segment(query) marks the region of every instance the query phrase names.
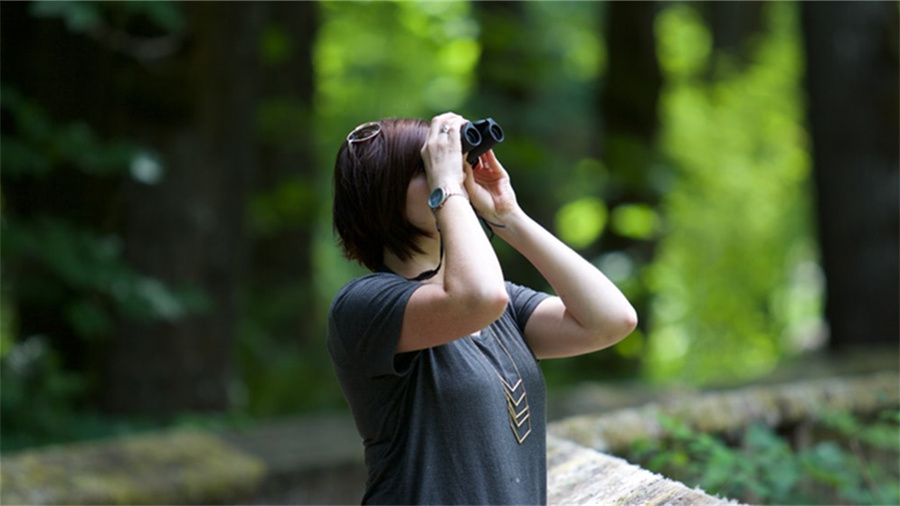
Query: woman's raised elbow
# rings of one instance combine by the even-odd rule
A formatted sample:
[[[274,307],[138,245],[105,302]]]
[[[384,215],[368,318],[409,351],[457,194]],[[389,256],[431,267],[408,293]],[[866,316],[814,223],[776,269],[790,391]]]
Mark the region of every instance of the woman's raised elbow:
[[[481,304],[483,304],[487,313],[492,317],[491,321],[498,319],[502,316],[505,311],[509,301],[509,295],[504,286],[500,289],[493,289],[485,292],[482,296],[482,300]]]
[[[626,337],[628,335],[636,329],[639,322],[639,319],[636,311],[633,307],[629,305],[627,309],[623,312],[622,325],[624,332],[622,338]]]
[[[502,289],[494,288],[487,288],[471,293],[465,308],[465,312],[469,317],[473,317],[485,323],[485,326],[500,318],[505,311],[509,300],[509,296],[504,285]]]
[[[638,324],[638,314],[630,304],[612,316],[607,318],[603,325],[596,329],[594,333],[594,340],[596,344],[596,348],[600,349],[612,346],[623,340],[634,331]]]

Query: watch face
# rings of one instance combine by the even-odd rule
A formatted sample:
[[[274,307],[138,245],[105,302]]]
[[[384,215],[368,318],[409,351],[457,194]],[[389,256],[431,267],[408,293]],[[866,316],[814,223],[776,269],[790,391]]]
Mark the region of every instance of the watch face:
[[[431,193],[429,197],[428,202],[429,206],[433,209],[437,208],[441,204],[444,199],[444,192],[443,188],[435,188]]]

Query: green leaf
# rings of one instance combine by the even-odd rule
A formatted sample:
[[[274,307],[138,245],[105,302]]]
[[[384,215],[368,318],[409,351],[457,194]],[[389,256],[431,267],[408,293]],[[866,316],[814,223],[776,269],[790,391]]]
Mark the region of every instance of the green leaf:
[[[97,28],[102,22],[100,11],[96,2],[82,1],[78,2],[72,1],[49,1],[42,0],[33,2],[30,6],[30,13],[36,17],[54,17],[61,18],[65,23],[68,29],[78,33],[90,31]]]
[[[582,248],[591,244],[599,238],[605,228],[607,219],[607,209],[605,204],[601,199],[593,197],[585,197],[563,205],[556,215],[556,231],[561,239],[574,248]]]
[[[260,49],[262,60],[265,64],[275,66],[283,64],[289,61],[293,55],[293,41],[291,35],[279,25],[273,24],[269,24],[262,32],[260,44]]]
[[[110,334],[113,327],[112,321],[107,311],[98,304],[90,300],[84,299],[80,299],[70,304],[66,307],[65,312],[67,320],[71,324],[77,335],[84,338],[94,338]]]
[[[645,204],[624,204],[618,206],[613,210],[611,218],[612,229],[621,236],[641,240],[651,239],[659,233],[660,227],[660,219],[654,208]]]

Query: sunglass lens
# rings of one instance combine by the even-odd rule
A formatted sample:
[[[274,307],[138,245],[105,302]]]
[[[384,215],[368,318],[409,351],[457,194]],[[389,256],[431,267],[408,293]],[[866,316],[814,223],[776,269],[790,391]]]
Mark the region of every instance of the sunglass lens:
[[[348,138],[350,141],[357,142],[366,140],[374,136],[380,131],[381,127],[379,123],[375,123],[362,126],[353,131]]]

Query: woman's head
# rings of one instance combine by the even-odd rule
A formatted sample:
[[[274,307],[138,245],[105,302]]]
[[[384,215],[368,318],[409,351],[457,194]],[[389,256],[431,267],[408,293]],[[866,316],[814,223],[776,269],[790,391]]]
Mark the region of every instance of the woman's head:
[[[335,163],[334,182],[333,225],[340,238],[340,244],[346,257],[359,262],[373,271],[382,266],[385,247],[402,260],[407,260],[415,253],[422,253],[416,244],[416,238],[429,234],[411,223],[406,216],[407,191],[410,181],[417,172],[424,169],[421,153],[430,125],[421,119],[395,119],[391,118],[357,127],[339,149]]]

